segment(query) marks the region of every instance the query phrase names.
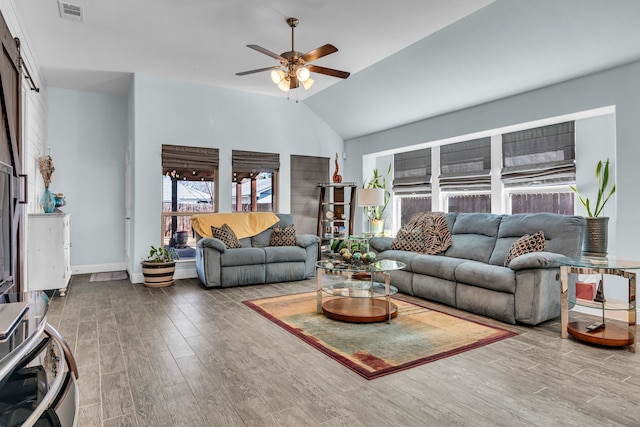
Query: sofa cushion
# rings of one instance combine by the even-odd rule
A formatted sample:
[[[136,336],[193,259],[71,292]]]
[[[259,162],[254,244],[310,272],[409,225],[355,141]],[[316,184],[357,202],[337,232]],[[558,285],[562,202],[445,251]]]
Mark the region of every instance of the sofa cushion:
[[[504,215],[500,224],[498,237],[492,254],[489,263],[495,265],[503,265],[506,255],[514,241],[526,234],[532,234],[542,230],[545,236],[545,251],[562,254],[568,257],[576,257],[580,255],[584,229],[586,220],[579,216],[571,216],[548,213],[537,213],[535,214],[524,214]]]
[[[304,262],[306,259],[306,250],[298,246],[274,246],[270,247],[263,248],[265,255],[267,264],[273,263],[288,262]]]
[[[516,280],[514,271],[508,268],[501,266],[496,266],[474,261],[467,261],[457,266],[455,272],[456,282],[496,291],[508,293],[515,293]]]
[[[264,264],[266,259],[265,251],[261,248],[236,248],[238,249],[228,250],[221,254],[220,261],[221,266],[225,267],[228,266],[238,266],[258,264]]]
[[[455,270],[457,266],[465,262],[469,262],[466,259],[454,258],[444,256],[421,254],[412,259],[411,265],[411,270],[415,273],[422,274],[451,281],[455,281]]]
[[[476,213],[470,214],[460,213],[456,216],[451,235],[452,244],[446,252],[446,256],[479,261],[487,263],[494,249],[496,238],[497,240],[498,230],[502,216],[500,215]]]
[[[225,223],[221,227],[211,226],[211,230],[213,238],[216,238],[222,241],[229,249],[241,247],[240,243],[236,235],[229,225]]]
[[[391,249],[408,251],[415,252],[422,252],[425,245],[423,232],[420,230],[412,230],[400,229],[398,233],[391,246]]]
[[[278,226],[273,228],[269,246],[296,246],[296,238],[295,227],[292,223],[283,229]]]
[[[508,267],[510,263],[513,259],[522,255],[534,252],[542,252],[545,248],[545,238],[543,232],[540,231],[532,235],[525,235],[514,241],[505,258],[503,266]]]
[[[419,255],[418,253],[409,251],[395,250],[390,250],[382,252],[378,255],[378,259],[388,259],[398,261],[403,263],[407,266],[403,270],[407,271],[411,271],[411,263],[414,258]]]

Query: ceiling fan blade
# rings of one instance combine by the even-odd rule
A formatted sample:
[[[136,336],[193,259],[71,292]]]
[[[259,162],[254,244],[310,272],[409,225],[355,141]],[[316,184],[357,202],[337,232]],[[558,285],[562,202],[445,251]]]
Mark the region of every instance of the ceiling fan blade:
[[[289,85],[290,90],[293,89],[298,88],[299,86],[299,81],[297,77],[296,76],[292,76],[291,78],[290,76],[290,87]]]
[[[337,52],[338,50],[336,47],[330,44],[325,44],[325,45],[311,51],[301,56],[301,59],[306,63],[312,62],[324,56]]]
[[[273,67],[269,67],[258,69],[248,71],[240,72],[236,73],[237,76],[242,76],[255,73],[271,70],[274,70],[282,68],[279,66],[271,66]]]
[[[262,46],[254,45],[247,45],[247,47],[248,47],[262,53],[278,60],[282,62],[287,60],[281,56],[280,55],[261,47]]]
[[[347,72],[324,67],[313,65],[308,65],[307,67],[309,71],[327,75],[331,76],[345,79],[349,77],[351,73]]]

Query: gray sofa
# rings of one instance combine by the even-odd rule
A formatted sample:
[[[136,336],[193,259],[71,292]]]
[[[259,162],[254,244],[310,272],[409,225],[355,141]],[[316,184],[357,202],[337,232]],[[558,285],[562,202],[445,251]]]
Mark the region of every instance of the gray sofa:
[[[279,226],[283,229],[293,222],[293,216],[289,214],[276,214],[280,221],[268,229],[254,236],[240,239],[241,248],[228,249],[221,240],[214,238],[203,238],[197,234],[196,265],[198,277],[206,287],[225,287],[291,281],[302,280],[314,276],[319,240],[316,235],[296,235],[296,246],[269,246],[273,227]]]
[[[371,238],[370,245],[377,253],[379,258],[401,261],[407,265],[405,269],[391,273],[391,282],[400,292],[438,302],[512,324],[518,322],[531,325],[535,325],[560,315],[560,289],[558,257],[579,257],[586,220],[582,217],[558,215],[548,213],[511,215],[447,213],[445,217],[451,234],[452,244],[443,254],[431,255],[391,249],[393,238],[377,237]],[[543,230],[545,237],[545,251],[526,254],[513,259],[507,268],[503,266],[506,254],[515,240],[526,234],[532,234]],[[571,277],[569,289],[570,300],[575,294],[575,277]]]

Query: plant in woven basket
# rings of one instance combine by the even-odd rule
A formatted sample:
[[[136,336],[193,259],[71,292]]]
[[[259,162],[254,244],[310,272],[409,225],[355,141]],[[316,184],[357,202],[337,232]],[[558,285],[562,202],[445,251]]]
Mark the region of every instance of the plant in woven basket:
[[[610,162],[608,158],[604,164],[601,160],[597,163],[595,172],[598,185],[598,191],[595,205],[593,207],[589,198],[583,198],[575,185],[570,186],[571,190],[575,192],[578,196],[579,200],[586,209],[588,216],[592,218],[599,217],[605,205],[611,196],[615,193],[616,189],[615,182],[606,195],[609,182],[609,168]]]

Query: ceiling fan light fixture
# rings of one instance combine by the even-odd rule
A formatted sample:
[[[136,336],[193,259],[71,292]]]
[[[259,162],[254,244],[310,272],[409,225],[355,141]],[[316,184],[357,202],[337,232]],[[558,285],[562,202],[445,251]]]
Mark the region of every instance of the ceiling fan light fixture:
[[[274,70],[272,71],[271,72],[271,79],[275,84],[279,84],[285,77],[285,75],[284,71],[280,70]]]
[[[309,90],[312,87],[315,80],[311,78],[309,78],[303,81],[301,79],[301,82],[305,90]]]
[[[296,72],[299,81],[303,83],[307,81],[310,77],[310,73],[308,69],[305,67],[300,67]]]
[[[278,84],[278,88],[283,91],[287,93],[290,89],[290,80],[287,78],[283,78]]]

